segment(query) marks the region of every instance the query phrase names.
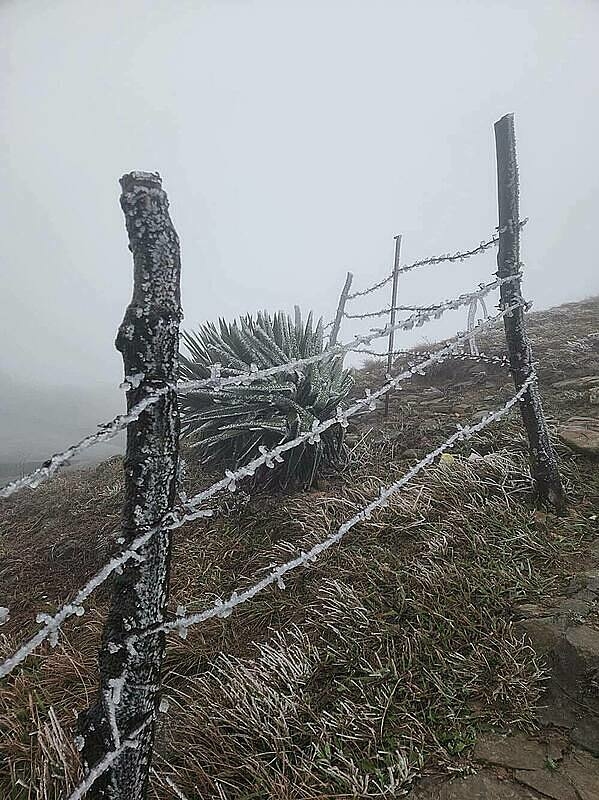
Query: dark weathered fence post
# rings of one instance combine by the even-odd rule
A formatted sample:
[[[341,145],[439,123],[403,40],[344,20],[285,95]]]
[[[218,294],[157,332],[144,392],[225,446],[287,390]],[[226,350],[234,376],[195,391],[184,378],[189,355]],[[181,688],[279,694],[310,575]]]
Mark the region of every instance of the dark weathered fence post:
[[[157,390],[168,389],[158,402],[148,407],[128,429],[125,463],[125,500],[123,512],[123,546],[152,527],[174,506],[178,465],[179,422],[175,384],[177,380],[180,318],[180,262],[179,241],[169,215],[167,197],[158,174],[135,172],[121,177],[121,205],[124,213],[134,265],[133,296],[117,335],[116,348],[122,353],[126,380],[128,409]],[[145,721],[149,722],[138,736],[139,747],[125,749],[112,765],[94,784],[88,796],[113,800],[140,800],[146,796],[153,743],[155,715],[164,647],[164,632],[138,639],[132,649],[123,645],[128,634],[162,623],[167,603],[169,582],[170,533],[156,533],[139,552],[139,560],[131,560],[114,580],[112,603],[104,630],[100,654],[100,691],[95,704],[80,718],[84,765],[91,769]]]
[[[395,242],[394,263],[392,289],[390,320],[391,327],[395,324],[396,314],[397,297],[400,255],[402,235],[394,236]],[[395,331],[392,329],[389,335],[387,369],[387,374],[391,372],[393,358],[394,336]],[[385,395],[385,409],[384,414],[388,417],[389,407],[389,391]]]
[[[329,339],[328,346],[331,347],[336,344],[346,305],[347,299],[354,275],[349,271],[347,274],[345,283],[339,298],[338,306],[333,326]]]
[[[505,278],[517,273],[520,269],[519,181],[517,162],[513,114],[508,114],[495,123],[498,187],[499,229],[498,278]],[[549,501],[560,510],[565,504],[565,497],[560,478],[556,456],[550,440],[537,386],[534,382],[525,394],[520,405],[523,422],[529,439],[532,475],[541,499]],[[504,324],[509,356],[510,366],[516,389],[520,389],[532,372],[532,351],[526,334],[523,308],[520,307],[504,317]],[[514,279],[501,285],[501,309],[522,301],[521,279]]]

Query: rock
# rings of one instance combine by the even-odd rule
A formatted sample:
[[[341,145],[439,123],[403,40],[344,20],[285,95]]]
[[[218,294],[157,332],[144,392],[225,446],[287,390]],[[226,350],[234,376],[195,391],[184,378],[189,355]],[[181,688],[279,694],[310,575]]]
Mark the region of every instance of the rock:
[[[556,675],[568,686],[572,687],[579,683],[585,682],[590,674],[599,669],[599,632],[587,625],[577,625],[567,629],[564,636],[559,639],[554,648],[554,660]]]
[[[599,777],[599,760],[596,759],[584,752],[574,750],[564,758],[560,772],[566,774],[578,792],[581,800],[597,800],[598,795]]]
[[[517,734],[510,736],[484,735],[477,740],[473,754],[475,760],[514,769],[530,770],[543,768],[546,756],[545,749],[542,744],[522,734]]]
[[[440,783],[427,780],[422,781],[413,793],[408,794],[409,800],[534,800],[538,796],[531,793],[526,787],[508,780],[501,780],[495,775],[487,771],[483,771],[473,775],[457,778],[449,782]]]
[[[599,376],[584,376],[582,377],[562,380],[552,384],[552,388],[559,389],[577,389],[581,390],[590,389],[595,387],[599,387]]]
[[[599,456],[599,420],[589,417],[573,417],[558,428],[558,438],[573,450],[588,455]]]
[[[599,387],[595,387],[590,390],[589,395],[589,400],[590,404],[595,405],[599,405]]]
[[[599,670],[599,631],[587,625],[581,625],[570,628],[566,633],[566,640],[576,652],[578,657],[585,672],[590,672],[595,670]]]
[[[578,592],[581,590],[587,590],[594,593],[599,593],[599,569],[591,569],[573,576],[568,587],[568,594],[573,594]]]
[[[586,617],[590,612],[591,608],[591,603],[582,599],[578,599],[577,597],[559,599],[559,603],[550,609],[550,614],[558,616],[577,617],[582,618]]]
[[[517,627],[523,631],[528,635],[532,647],[538,655],[546,655],[554,650],[563,635],[564,626],[557,623],[553,617],[543,617],[541,618],[531,618],[522,620],[517,623]]]
[[[599,757],[599,717],[587,715],[572,729],[571,734],[572,741],[591,753],[595,756]],[[597,796],[599,799],[599,770],[598,772],[597,790],[598,792]]]
[[[544,795],[555,800],[578,800],[577,793],[570,783],[556,771],[545,768],[544,769],[526,770],[517,770],[513,776],[520,782],[534,789]]]

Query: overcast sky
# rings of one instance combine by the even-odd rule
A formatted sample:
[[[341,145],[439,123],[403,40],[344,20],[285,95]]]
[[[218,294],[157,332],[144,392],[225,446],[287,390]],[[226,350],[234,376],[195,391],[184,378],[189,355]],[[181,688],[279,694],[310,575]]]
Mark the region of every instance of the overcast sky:
[[[106,419],[120,407],[121,360],[112,342],[130,296],[132,270],[118,197],[120,174],[133,170],[160,171],[171,202],[172,217],[181,238],[185,327],[216,317],[299,305],[331,317],[347,269],[354,271],[356,289],[382,278],[391,268],[394,234],[404,234],[402,261],[469,247],[490,235],[497,222],[493,123],[505,113],[515,112],[521,177],[521,213],[531,219],[523,237],[527,295],[539,309],[599,292],[595,232],[599,215],[599,104],[599,2],[595,0],[360,0],[219,0],[212,2],[177,0],[0,0],[0,206],[1,322],[0,375],[10,381],[11,393],[35,390],[51,424],[61,412],[60,394],[52,388],[83,384],[106,400]],[[495,267],[495,252],[465,264],[414,272],[400,282],[400,303],[444,300],[488,278]],[[465,327],[465,310],[426,332],[430,340]],[[0,447],[8,448],[7,419],[26,423],[31,411],[14,403],[0,428]],[[351,310],[374,310],[389,302],[385,291]],[[54,444],[40,432],[26,452]],[[72,432],[101,418],[73,422]],[[357,331],[346,326],[341,339]],[[58,438],[71,434],[68,422]]]

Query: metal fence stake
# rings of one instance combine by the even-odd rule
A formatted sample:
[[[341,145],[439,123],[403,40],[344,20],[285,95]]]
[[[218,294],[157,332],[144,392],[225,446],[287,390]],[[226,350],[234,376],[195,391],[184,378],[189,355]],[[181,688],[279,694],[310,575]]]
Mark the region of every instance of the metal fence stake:
[[[390,317],[390,323],[392,327],[395,323],[396,315],[397,296],[401,245],[402,239],[402,235],[394,236],[395,242],[394,263],[392,289]],[[394,342],[394,335],[395,331],[391,330],[389,336],[387,367],[387,374],[391,372],[392,365]],[[389,392],[385,396],[385,408],[384,413],[387,418],[389,411]]]

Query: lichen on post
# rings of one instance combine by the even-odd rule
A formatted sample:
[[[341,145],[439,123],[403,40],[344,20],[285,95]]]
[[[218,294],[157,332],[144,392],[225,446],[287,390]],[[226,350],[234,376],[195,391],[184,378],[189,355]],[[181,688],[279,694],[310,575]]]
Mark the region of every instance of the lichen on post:
[[[519,184],[513,114],[508,114],[495,123],[495,132],[497,163],[499,223],[498,278],[502,279],[518,275],[521,268],[520,255]],[[532,478],[541,499],[550,502],[559,510],[564,508],[566,500],[561,481],[556,455],[551,443],[537,384],[533,381],[519,406],[529,442]],[[526,331],[520,278],[502,283],[500,288],[501,310],[516,304],[522,305],[504,317],[504,323],[510,366],[516,390],[520,390],[533,371],[532,352]]]
[[[178,373],[179,327],[181,321],[179,240],[170,218],[167,197],[158,174],[134,172],[121,177],[121,199],[134,265],[133,295],[117,335],[116,346],[123,356],[128,409],[158,390],[164,393],[157,402],[149,406],[128,429],[126,454],[124,462],[125,488],[121,541],[124,548],[139,535],[153,527],[175,506],[179,452],[179,419],[176,388]],[[164,632],[140,637],[134,648],[125,646],[126,636],[162,624],[168,599],[171,534],[164,531],[153,536],[115,579],[110,609],[103,633],[100,654],[100,690],[94,704],[79,719],[84,768],[91,769],[141,725],[137,748],[127,748],[95,782],[88,796],[113,800],[141,800],[146,797],[154,734],[154,719],[159,699],[160,676],[164,647]]]

